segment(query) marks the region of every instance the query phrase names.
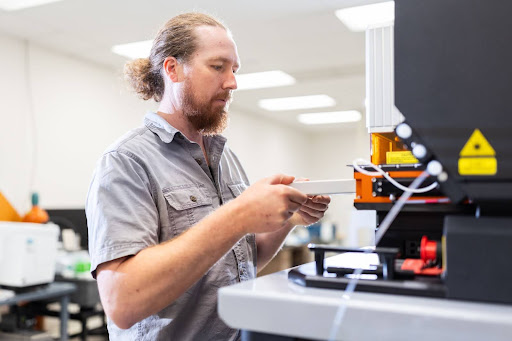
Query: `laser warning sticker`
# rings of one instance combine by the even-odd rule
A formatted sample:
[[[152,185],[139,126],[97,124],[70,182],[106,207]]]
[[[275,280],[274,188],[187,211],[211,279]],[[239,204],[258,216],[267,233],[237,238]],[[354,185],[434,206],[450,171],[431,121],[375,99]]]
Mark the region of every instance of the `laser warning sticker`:
[[[475,129],[474,131],[459,154],[462,157],[485,156],[495,156],[495,151],[491,145],[484,136],[479,129]]]
[[[496,153],[494,149],[479,129],[475,129],[474,131],[462,149],[459,154],[458,169],[460,175],[472,175],[476,176],[483,175],[495,175],[497,172],[497,164]]]

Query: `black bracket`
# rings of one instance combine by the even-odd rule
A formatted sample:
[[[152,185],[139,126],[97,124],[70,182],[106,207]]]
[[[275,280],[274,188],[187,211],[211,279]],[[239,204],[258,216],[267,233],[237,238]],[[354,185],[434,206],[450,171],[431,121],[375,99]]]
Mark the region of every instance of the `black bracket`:
[[[346,248],[327,245],[308,244],[308,248],[315,254],[316,274],[322,277],[325,269],[324,263],[325,257],[325,252],[330,252],[343,253],[347,252],[366,253],[373,253],[378,254],[380,262],[382,263],[383,271],[383,278],[386,280],[394,279],[395,275],[395,260],[399,252],[399,248],[394,248],[378,247],[374,249],[366,249]]]

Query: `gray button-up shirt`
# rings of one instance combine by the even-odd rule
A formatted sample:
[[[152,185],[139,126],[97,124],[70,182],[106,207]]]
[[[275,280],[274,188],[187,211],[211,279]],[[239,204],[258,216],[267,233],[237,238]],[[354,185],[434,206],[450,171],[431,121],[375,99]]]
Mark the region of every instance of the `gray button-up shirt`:
[[[178,236],[220,206],[238,196],[250,184],[237,157],[225,144],[226,140],[223,136],[205,137],[205,146],[209,160],[209,166],[199,145],[188,140],[184,135],[155,113],[147,113],[143,127],[132,130],[107,149],[97,164],[87,198],[86,209],[89,231],[89,249],[93,277],[99,264],[122,257],[136,254],[143,249]],[[254,235],[250,234],[240,240],[196,283],[173,303],[159,312],[139,322],[127,330],[122,330],[109,320],[108,327],[111,340],[235,340],[239,338],[239,332],[228,327],[219,317],[217,311],[217,290],[221,287],[254,278],[256,273],[256,247]]]

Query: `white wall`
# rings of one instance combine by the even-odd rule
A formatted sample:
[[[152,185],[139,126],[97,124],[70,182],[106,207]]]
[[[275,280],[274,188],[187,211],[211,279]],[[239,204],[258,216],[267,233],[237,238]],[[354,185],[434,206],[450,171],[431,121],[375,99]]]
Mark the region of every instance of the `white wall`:
[[[305,177],[309,171],[309,163],[306,156],[310,151],[310,135],[301,131],[258,117],[234,112],[230,112],[230,126],[225,132],[230,148],[236,153],[243,165],[252,183],[262,178],[278,173],[282,173],[299,177]]]
[[[29,138],[29,119],[27,113],[29,108],[25,100],[27,91],[25,81],[24,56],[24,47],[22,41],[0,36],[0,131],[0,190],[19,208],[22,202],[27,200],[30,177],[31,160]]]
[[[0,35],[0,75],[0,146],[0,159],[2,163],[0,170],[0,190],[22,214],[30,207],[30,192],[33,188],[40,193],[41,205],[47,208],[58,208],[83,207],[89,181],[96,160],[107,145],[128,129],[140,124],[144,113],[151,105],[143,103],[122,89],[120,78],[110,69],[34,46],[17,39]]]

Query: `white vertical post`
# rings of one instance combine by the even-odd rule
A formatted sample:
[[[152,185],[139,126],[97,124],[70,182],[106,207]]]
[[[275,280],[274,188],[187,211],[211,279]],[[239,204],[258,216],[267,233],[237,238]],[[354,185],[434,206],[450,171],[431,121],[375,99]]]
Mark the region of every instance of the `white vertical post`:
[[[394,24],[392,23],[369,27],[366,32],[366,90],[367,106],[366,111],[367,121],[366,125],[370,133],[377,132],[392,132],[396,126],[404,120],[404,118],[394,105]]]

